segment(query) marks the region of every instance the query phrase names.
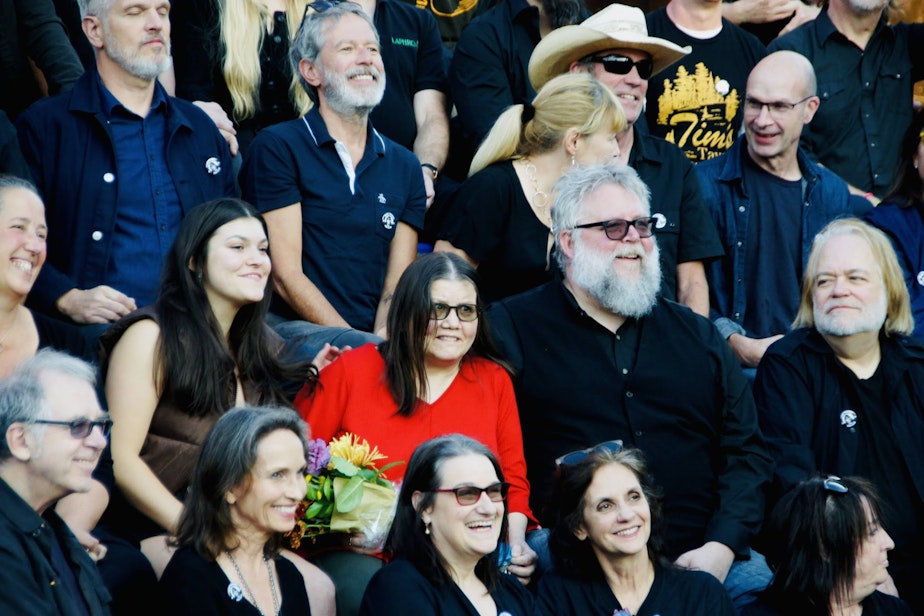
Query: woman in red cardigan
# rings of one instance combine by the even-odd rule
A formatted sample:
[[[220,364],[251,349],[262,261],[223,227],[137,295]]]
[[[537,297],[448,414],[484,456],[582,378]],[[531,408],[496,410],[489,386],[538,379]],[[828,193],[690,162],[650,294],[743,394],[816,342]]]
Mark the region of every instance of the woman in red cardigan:
[[[404,272],[396,288],[387,319],[389,339],[377,347],[371,344],[346,353],[322,372],[314,393],[307,387],[296,398],[296,407],[310,425],[313,437],[328,440],[347,431],[366,439],[387,456],[389,461],[407,461],[416,447],[427,439],[450,433],[461,433],[481,441],[497,455],[507,480],[512,484],[508,495],[509,531],[506,540],[511,547],[512,558],[507,571],[527,582],[533,572],[536,555],[525,542],[526,526],[535,523],[528,504],[529,493],[518,413],[511,379],[490,338],[479,301],[476,270],[458,256],[446,253],[435,253],[420,257]],[[397,483],[403,478],[404,464],[389,469],[386,476]]]

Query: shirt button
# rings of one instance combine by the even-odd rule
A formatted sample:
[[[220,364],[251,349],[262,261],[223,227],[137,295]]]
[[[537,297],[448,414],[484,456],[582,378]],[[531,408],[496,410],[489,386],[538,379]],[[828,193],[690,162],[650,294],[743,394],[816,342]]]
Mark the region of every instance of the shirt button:
[[[624,368],[622,370],[622,374],[624,375],[628,374],[628,370]]]
[[[269,88],[273,88],[275,86],[275,82],[274,80],[270,80],[266,83]]]
[[[103,236],[102,232],[97,230],[97,231],[92,232],[91,237],[93,241],[99,241],[101,240]]]
[[[279,42],[280,44],[282,40],[281,36],[277,35],[276,34],[273,38],[274,42],[278,44]]]
[[[739,246],[740,248],[743,244],[743,242],[739,241],[737,243],[738,248]]]
[[[632,398],[634,394],[631,391],[627,391],[626,393],[626,397],[628,398]]]
[[[639,430],[640,431],[636,431],[635,434],[636,437],[641,437],[643,434],[643,432]]]
[[[165,224],[161,224],[163,225],[160,225],[160,229],[163,231],[166,231],[167,228]]]
[[[864,86],[865,88],[869,88],[870,86],[870,81],[869,83],[868,81],[864,83]]]
[[[747,211],[746,210],[745,206],[739,206],[738,210],[743,213],[743,212]]]
[[[741,313],[737,312],[734,314],[734,318],[736,319],[740,319],[740,314]]]
[[[114,182],[115,178],[115,177],[114,173],[108,172],[103,175],[103,181],[106,183],[110,183]]]

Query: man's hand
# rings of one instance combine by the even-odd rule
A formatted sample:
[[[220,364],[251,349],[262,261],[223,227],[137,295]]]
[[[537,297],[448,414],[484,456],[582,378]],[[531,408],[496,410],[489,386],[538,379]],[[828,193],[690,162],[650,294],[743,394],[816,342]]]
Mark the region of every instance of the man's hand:
[[[236,130],[231,120],[219,104],[214,102],[196,101],[193,104],[205,112],[214,123],[228,144],[231,155],[236,156],[239,150],[238,142],[236,136]]]
[[[735,24],[750,23],[767,23],[785,19],[798,11],[802,4],[799,0],[738,0],[730,3],[722,3],[722,16]]]
[[[134,299],[106,285],[102,285],[91,289],[85,290],[73,289],[61,296],[56,302],[57,309],[77,323],[88,324],[96,324],[113,322],[137,309]]]
[[[94,562],[97,562],[105,557],[107,550],[106,546],[101,543],[98,539],[85,530],[71,527],[71,530],[82,546]]]
[[[764,338],[751,338],[738,334],[733,334],[726,339],[736,358],[743,366],[751,368],[756,368],[767,349],[771,344],[780,339],[783,335],[777,335]]]
[[[528,585],[535,571],[538,559],[538,555],[533,551],[525,541],[511,544],[511,560],[507,567],[507,573],[515,576],[522,585]]]
[[[777,36],[779,37],[784,35],[807,22],[812,21],[818,16],[821,10],[821,5],[805,4],[799,2],[798,7],[795,14]]]
[[[324,347],[317,353],[311,363],[316,367],[319,372],[332,363],[343,353],[352,349],[352,347],[348,345],[341,348],[325,343]]]
[[[425,167],[420,167],[422,168],[426,197],[426,208],[429,209],[433,202],[435,195],[434,181],[432,175],[432,171]]]
[[[734,561],[734,553],[730,548],[719,542],[711,541],[698,548],[684,553],[675,560],[674,564],[681,568],[702,571],[709,573],[723,583]]]

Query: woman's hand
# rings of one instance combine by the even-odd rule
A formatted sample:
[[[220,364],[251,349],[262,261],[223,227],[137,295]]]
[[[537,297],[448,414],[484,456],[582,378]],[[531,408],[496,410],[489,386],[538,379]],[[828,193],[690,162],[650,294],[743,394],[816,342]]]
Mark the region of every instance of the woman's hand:
[[[342,354],[352,349],[352,347],[348,345],[341,348],[333,346],[328,343],[325,343],[324,347],[320,350],[311,362],[319,372],[332,363]]]
[[[507,573],[515,576],[524,585],[528,585],[535,571],[538,556],[529,546],[525,541],[511,544],[511,559],[506,571]]]

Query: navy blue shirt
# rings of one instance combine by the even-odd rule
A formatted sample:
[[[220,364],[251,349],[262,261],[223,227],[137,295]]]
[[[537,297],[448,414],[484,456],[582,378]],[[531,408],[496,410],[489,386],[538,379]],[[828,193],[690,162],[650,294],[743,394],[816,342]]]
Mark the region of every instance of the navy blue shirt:
[[[807,57],[815,69],[821,103],[811,123],[803,128],[801,145],[809,154],[855,187],[882,196],[891,185],[898,165],[901,139],[912,118],[912,90],[914,82],[924,78],[924,24],[897,24],[892,27],[881,21],[863,51],[838,31],[824,9],[818,17],[773,42],[769,50],[793,50]]]
[[[379,134],[369,122],[365,151],[351,179],[337,150],[337,143],[329,133],[317,107],[300,119],[274,125],[261,131],[246,154],[240,176],[244,197],[263,213],[300,203],[302,214],[302,265],[304,273],[339,313],[353,328],[372,331],[388,265],[390,248],[397,223],[402,222],[419,229],[423,224],[426,197],[419,163],[411,152]],[[300,318],[290,308],[281,303],[277,308],[282,316],[292,319]]]
[[[166,163],[166,100],[162,90],[155,89],[150,109],[147,116],[143,118],[127,109],[98,81],[104,107],[112,135],[117,166],[121,176],[120,180],[135,189],[124,193],[116,212],[115,229],[107,274],[109,285],[134,298],[138,305],[147,305],[154,301],[163,263],[177,234],[183,214],[178,195]]]

